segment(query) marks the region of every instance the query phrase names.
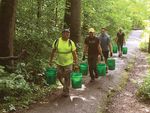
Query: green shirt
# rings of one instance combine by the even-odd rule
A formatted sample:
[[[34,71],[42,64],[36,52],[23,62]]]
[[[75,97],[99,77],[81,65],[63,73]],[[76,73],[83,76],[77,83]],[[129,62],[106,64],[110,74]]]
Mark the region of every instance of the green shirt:
[[[62,40],[62,38],[61,36],[58,40],[58,42],[57,43],[59,44],[56,44],[57,45],[56,50],[57,54],[56,63],[61,66],[65,66],[73,64],[73,56],[72,52],[76,50],[76,48],[74,43],[71,39],[71,43],[70,45],[69,42],[70,39],[69,39],[66,41]],[[55,43],[56,39],[53,44],[53,49],[54,47],[55,49],[54,45],[55,46]]]

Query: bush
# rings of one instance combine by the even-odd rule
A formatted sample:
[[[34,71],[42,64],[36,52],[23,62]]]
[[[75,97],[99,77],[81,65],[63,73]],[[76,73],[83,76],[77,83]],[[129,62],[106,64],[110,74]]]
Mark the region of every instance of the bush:
[[[25,65],[24,63],[21,63],[17,65],[17,70],[13,73],[9,73],[5,71],[3,66],[0,66],[0,103],[1,101],[0,108],[0,113],[4,111],[8,112],[10,111],[14,111],[19,108],[19,109],[24,108],[28,108],[29,104],[30,104],[36,101],[37,100],[42,98],[42,97],[47,95],[51,90],[51,89],[57,87],[55,86],[48,87],[45,80],[37,77],[40,77],[38,76],[31,78],[31,76],[29,72],[28,73],[27,68],[29,68],[29,65]],[[39,85],[38,85],[33,82],[29,82],[30,80],[34,81],[33,80],[37,81],[37,78],[41,80],[39,81],[44,83]],[[44,84],[46,85],[43,85]]]
[[[138,90],[138,93],[137,93],[140,98],[146,100],[150,100],[150,75],[146,77],[143,83]]]
[[[148,43],[146,42],[141,42],[140,45],[140,50],[146,52],[148,51]]]
[[[20,74],[17,75],[16,73],[12,73],[12,74],[9,73],[4,71],[4,67],[0,66],[0,79],[1,77],[0,82],[0,99],[2,99],[6,96],[11,96],[9,95],[14,96],[21,96],[27,93],[31,93],[31,89],[29,85],[24,78],[24,76]]]

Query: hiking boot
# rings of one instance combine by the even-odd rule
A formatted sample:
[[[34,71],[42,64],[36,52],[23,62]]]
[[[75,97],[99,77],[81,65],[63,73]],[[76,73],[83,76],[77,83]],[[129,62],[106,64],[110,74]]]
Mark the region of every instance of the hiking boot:
[[[120,55],[121,57],[122,55],[122,51]]]
[[[91,79],[90,81],[91,83],[95,81],[95,79]]]
[[[95,78],[98,78],[98,74],[95,74]]]
[[[121,57],[122,55],[122,53],[119,53],[118,57]]]
[[[67,92],[63,92],[62,95],[64,97],[69,97],[69,93]]]
[[[64,97],[68,97],[69,95],[69,89],[65,87],[63,87],[62,97],[63,96]]]

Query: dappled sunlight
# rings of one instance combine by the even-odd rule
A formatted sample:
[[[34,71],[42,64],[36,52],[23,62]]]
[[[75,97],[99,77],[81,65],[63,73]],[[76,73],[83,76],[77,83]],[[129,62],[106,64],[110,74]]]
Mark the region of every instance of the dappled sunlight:
[[[143,42],[148,43],[149,41],[149,33],[148,32],[144,32],[144,34],[143,34],[141,42]]]
[[[83,91],[87,88],[86,87],[83,83],[81,88],[74,89],[79,91]]]
[[[72,102],[79,99],[85,102],[91,102],[96,100],[97,98],[95,96],[91,95],[87,98],[88,97],[84,97],[83,95],[70,95],[70,98],[71,102]]]
[[[61,83],[59,81],[57,84],[58,86],[57,87],[58,89],[62,89],[63,87]]]
[[[81,95],[77,96],[78,95],[70,95],[70,100],[73,101],[76,99],[80,99],[84,101],[90,101]]]
[[[41,101],[40,104],[48,104],[50,102],[46,101]]]
[[[95,100],[97,99],[93,96],[90,96],[90,99]]]

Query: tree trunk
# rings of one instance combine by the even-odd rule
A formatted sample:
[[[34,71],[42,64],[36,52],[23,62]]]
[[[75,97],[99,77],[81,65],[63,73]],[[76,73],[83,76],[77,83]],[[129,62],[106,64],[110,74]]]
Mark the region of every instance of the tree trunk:
[[[81,33],[81,0],[66,0],[66,7],[64,21],[65,25],[64,23],[64,28],[70,28],[71,33],[70,38],[76,43],[78,43],[80,39]]]
[[[55,0],[55,5],[56,3],[55,10],[55,28],[57,26],[58,22],[58,0]]]
[[[78,43],[80,39],[81,33],[81,0],[71,0],[71,24],[70,28],[71,34],[70,38],[76,43]]]
[[[37,25],[38,29],[40,26],[39,23],[40,25],[40,21],[42,10],[42,0],[37,0]]]
[[[65,10],[64,21],[64,28],[70,28],[71,20],[71,0],[66,0]]]
[[[2,0],[0,6],[0,57],[4,57],[13,56],[13,42],[15,31],[15,22],[16,10],[17,0]],[[10,61],[1,61],[0,59],[0,65],[12,65],[12,62]]]

